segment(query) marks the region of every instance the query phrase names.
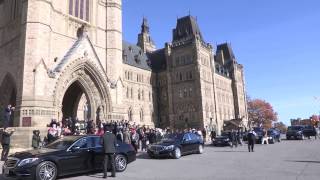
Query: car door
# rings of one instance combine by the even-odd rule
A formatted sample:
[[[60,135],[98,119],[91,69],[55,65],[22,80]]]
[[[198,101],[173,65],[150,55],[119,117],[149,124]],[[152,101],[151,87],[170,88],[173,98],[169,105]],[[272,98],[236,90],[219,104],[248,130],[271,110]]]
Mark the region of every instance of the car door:
[[[94,145],[93,154],[93,160],[94,168],[97,170],[102,170],[103,168],[104,153],[103,149],[102,140],[100,136],[91,137],[93,138]]]
[[[190,153],[190,152],[192,149],[192,145],[191,138],[189,134],[190,133],[185,133],[187,134],[184,134],[181,145],[182,148],[181,151],[182,154],[186,154]]]
[[[190,133],[189,135],[191,139],[190,140],[190,151],[195,152],[198,150],[198,147],[200,143],[199,137],[200,138],[199,136],[193,133]]]
[[[61,162],[61,170],[67,174],[77,173],[78,172],[82,172],[90,170],[89,167],[90,154],[88,146],[88,141],[87,137],[83,137],[76,141],[67,151],[66,155],[60,160]]]

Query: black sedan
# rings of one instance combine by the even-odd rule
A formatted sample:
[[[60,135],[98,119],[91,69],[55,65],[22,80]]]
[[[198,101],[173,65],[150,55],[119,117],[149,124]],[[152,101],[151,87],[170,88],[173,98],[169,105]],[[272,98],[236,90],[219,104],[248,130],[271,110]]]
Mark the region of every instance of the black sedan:
[[[182,133],[180,134],[170,134],[165,136],[160,142],[153,144],[149,145],[147,150],[148,154],[151,158],[160,157],[172,157],[176,159],[178,159],[183,155],[194,153],[199,153],[199,154],[203,153],[203,151],[204,147],[202,138],[200,136],[193,133]]]
[[[212,145],[217,146],[230,146],[230,138],[228,137],[230,137],[229,133],[231,132],[222,132],[220,136],[218,136],[214,139],[212,141]]]
[[[103,168],[103,148],[101,144],[101,139],[99,136],[89,135],[87,136],[66,136],[55,141],[42,149],[19,152],[9,156],[3,167],[3,174],[7,177],[23,178],[23,179],[27,178],[39,180],[54,180],[60,176],[71,175],[80,173],[84,173],[96,171],[101,171]],[[121,172],[125,170],[128,164],[136,159],[136,153],[133,147],[130,145],[118,142],[116,149],[118,150],[115,159],[117,172]]]

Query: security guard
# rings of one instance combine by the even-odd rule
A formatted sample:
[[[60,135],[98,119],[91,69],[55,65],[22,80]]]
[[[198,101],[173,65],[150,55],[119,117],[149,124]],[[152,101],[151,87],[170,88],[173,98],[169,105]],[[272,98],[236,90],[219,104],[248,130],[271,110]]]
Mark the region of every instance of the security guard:
[[[117,144],[116,137],[112,132],[112,130],[111,126],[107,126],[106,125],[105,130],[106,131],[102,138],[104,150],[104,174],[103,178],[107,178],[107,173],[108,163],[110,163],[111,167],[112,177],[115,177],[115,162],[116,144]]]

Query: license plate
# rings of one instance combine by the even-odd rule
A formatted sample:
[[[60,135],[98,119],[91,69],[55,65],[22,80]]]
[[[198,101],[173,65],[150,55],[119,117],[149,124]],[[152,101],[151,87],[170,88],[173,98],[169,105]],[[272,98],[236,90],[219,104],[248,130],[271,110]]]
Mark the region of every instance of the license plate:
[[[4,171],[3,174],[8,175],[9,175],[9,169],[5,168],[4,167]]]

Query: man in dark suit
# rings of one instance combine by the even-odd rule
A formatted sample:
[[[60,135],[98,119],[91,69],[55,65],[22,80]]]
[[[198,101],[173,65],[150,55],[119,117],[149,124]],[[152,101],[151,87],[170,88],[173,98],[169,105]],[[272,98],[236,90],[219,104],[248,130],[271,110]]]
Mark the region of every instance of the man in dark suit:
[[[104,174],[103,178],[107,178],[107,172],[108,164],[110,161],[112,175],[110,176],[115,177],[115,161],[116,145],[117,144],[116,137],[112,132],[112,130],[111,126],[106,126],[105,129],[106,133],[104,134],[102,138],[104,151],[105,155],[104,156]]]
[[[249,152],[254,152],[254,148],[255,140],[256,132],[255,134],[254,130],[251,129],[248,133],[247,137],[248,143],[248,148]]]
[[[2,135],[1,141],[2,149],[3,149],[1,155],[1,161],[6,161],[9,153],[10,145],[10,138],[14,131],[14,129],[7,128],[3,130]]]
[[[11,105],[10,103],[7,107],[6,109],[5,107],[5,114],[4,112],[5,116],[3,127],[5,128],[9,127],[11,116],[15,108],[11,106]]]

